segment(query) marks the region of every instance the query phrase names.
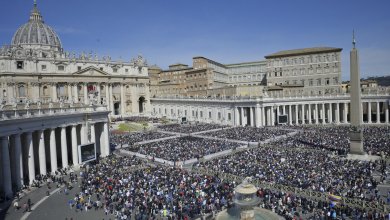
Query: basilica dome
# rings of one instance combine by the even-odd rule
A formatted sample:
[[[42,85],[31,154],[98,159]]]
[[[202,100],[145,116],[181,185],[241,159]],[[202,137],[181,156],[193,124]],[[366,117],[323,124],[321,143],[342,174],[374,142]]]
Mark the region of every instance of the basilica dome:
[[[36,3],[34,3],[34,7],[31,12],[29,21],[18,29],[14,35],[12,41],[12,46],[21,46],[27,48],[35,49],[43,46],[49,49],[62,50],[62,46],[60,40],[58,36],[52,28],[44,23],[43,19],[37,7]]]

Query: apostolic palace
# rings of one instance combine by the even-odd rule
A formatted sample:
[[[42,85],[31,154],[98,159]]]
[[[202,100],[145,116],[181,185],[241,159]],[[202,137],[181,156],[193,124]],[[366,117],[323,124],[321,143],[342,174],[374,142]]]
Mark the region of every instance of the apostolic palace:
[[[66,51],[62,46],[60,38],[52,27],[47,24],[35,3],[27,22],[17,29],[9,45],[0,48],[0,114],[1,162],[0,189],[7,194],[12,194],[13,189],[20,188],[23,184],[32,182],[37,174],[45,174],[67,166],[79,164],[78,145],[95,143],[100,156],[105,156],[109,154],[110,119],[131,116],[146,116],[171,119],[180,122],[200,122],[221,124],[235,126],[272,126],[280,124],[293,125],[318,124],[348,124],[350,120],[350,86],[348,82],[342,82],[341,59],[342,48],[324,46],[280,51],[264,56],[263,60],[241,63],[225,64],[200,56],[193,57],[192,66],[179,63],[170,65],[168,69],[162,69],[157,66],[149,66],[145,58],[139,56],[129,61],[112,60],[110,56],[100,57],[92,52],[78,54]],[[389,124],[390,87],[380,87],[375,81],[361,81],[362,98],[362,112],[361,119],[363,123]]]

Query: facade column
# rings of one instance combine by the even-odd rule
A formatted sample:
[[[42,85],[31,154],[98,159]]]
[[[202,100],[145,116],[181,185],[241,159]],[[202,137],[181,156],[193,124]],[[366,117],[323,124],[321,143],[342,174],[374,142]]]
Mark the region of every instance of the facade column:
[[[389,123],[389,107],[388,103],[385,102],[384,104],[385,106],[385,123]]]
[[[376,123],[380,123],[380,102],[378,101],[376,102],[377,106],[376,111],[376,115],[377,119],[376,117]]]
[[[302,125],[306,124],[305,123],[305,104],[303,104],[301,105],[302,109],[301,113],[302,119]]]
[[[124,84],[121,83],[121,87],[120,89],[121,95],[120,93],[121,97],[121,105],[120,103],[121,107],[121,114],[122,116],[125,115],[125,97]]]
[[[91,138],[90,143],[96,143],[95,127],[95,124],[93,123],[90,124],[91,134]]]
[[[289,111],[288,115],[289,121],[289,125],[290,125],[294,124],[292,122],[293,117],[292,119],[292,105],[288,105],[288,111]]]
[[[266,107],[264,106],[265,107],[261,107],[261,113],[262,117],[261,115],[262,122],[261,120],[263,128],[265,125],[266,127]]]
[[[74,84],[73,85],[73,99],[75,103],[78,103],[79,99],[78,94],[78,84],[76,83]]]
[[[39,156],[39,163],[40,173],[41,175],[45,175],[47,174],[46,163],[46,155],[44,139],[44,132],[43,130],[39,130],[38,132],[39,144],[38,148]]]
[[[58,170],[57,161],[57,153],[56,144],[55,129],[53,128],[51,129],[50,130],[50,156],[51,168],[51,172],[53,173]]]
[[[319,112],[318,103],[313,104],[316,105],[313,107],[315,107],[314,111],[315,115],[314,113],[315,124],[319,124]]]
[[[61,148],[62,164],[62,168],[64,168],[68,167],[68,155],[67,144],[66,131],[66,127],[61,127]]]
[[[84,104],[87,105],[89,104],[88,96],[88,92],[87,83],[84,83],[83,86],[84,100]]]
[[[312,110],[311,105],[313,105],[309,103],[308,106],[308,118],[309,124],[312,124]]]
[[[277,114],[276,118],[277,116],[276,121],[278,124],[279,120],[278,119],[280,115],[280,106],[278,106],[276,107],[277,111],[276,114]]]
[[[330,103],[329,104],[329,123],[333,123],[333,106],[332,105],[334,104]]]
[[[372,123],[371,112],[371,102],[368,102],[367,115],[368,119],[368,123]]]
[[[83,124],[85,123],[81,124],[80,135],[80,139],[81,143],[80,143],[81,145],[86,144],[87,144],[88,140],[87,139],[87,129],[85,124]]]
[[[282,108],[283,115],[286,115],[286,105],[283,105]]]
[[[274,126],[275,124],[275,115],[274,108],[272,105],[270,108],[270,113],[271,121],[270,119],[271,123],[271,126]]]
[[[15,183],[17,187],[17,189],[21,189],[24,183],[23,178],[23,157],[21,145],[21,138],[20,134],[16,134],[12,136],[13,140],[14,148],[13,154],[14,153],[13,159],[14,159],[15,168],[14,173],[15,171],[14,179],[15,177]]]
[[[73,165],[75,166],[79,164],[78,161],[78,157],[77,140],[77,125],[72,125],[71,128],[71,135],[72,151],[72,157]]]
[[[321,111],[322,109],[321,114],[322,120],[322,124],[323,124],[327,123],[325,121],[325,103],[322,103],[322,106]]]
[[[57,84],[55,83],[53,83],[51,84],[52,88],[52,102],[57,102],[58,97],[57,94]]]
[[[33,147],[32,134],[31,132],[27,132],[26,135],[26,141],[25,139],[28,155],[27,154],[28,160],[28,166],[29,180],[29,184],[33,184],[32,183],[35,178],[35,164],[34,151]]]
[[[67,91],[68,101],[69,101],[73,100],[72,93],[72,88],[70,83],[67,83]]]
[[[13,192],[12,189],[12,184],[11,169],[10,162],[9,145],[9,141],[8,136],[3,136],[5,137],[0,137],[1,144],[2,168],[3,177],[1,181],[3,181],[4,192],[6,197],[9,197],[7,198],[12,199]]]
[[[102,101],[101,100],[101,86],[98,82],[96,86],[97,90],[97,104],[100,105],[101,105]]]
[[[255,126],[254,122],[255,122],[254,118],[254,114],[253,107],[249,107],[250,115],[250,126],[254,127]]]
[[[340,110],[339,103],[334,103],[336,104],[336,108],[335,112],[336,116],[335,114],[336,120],[335,118],[336,124],[339,124],[340,122]]]
[[[344,123],[348,123],[347,117],[348,111],[348,103],[346,102],[344,103],[343,114],[343,121]]]
[[[298,125],[299,125],[299,105],[296,104],[295,107],[295,116],[296,120],[295,124]]]

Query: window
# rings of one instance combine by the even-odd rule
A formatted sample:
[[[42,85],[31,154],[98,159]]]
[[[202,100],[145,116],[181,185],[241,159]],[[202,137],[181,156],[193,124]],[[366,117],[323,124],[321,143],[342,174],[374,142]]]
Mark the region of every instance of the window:
[[[221,117],[221,112],[218,112],[218,118],[220,121]]]
[[[200,118],[203,118],[203,111],[200,111]]]
[[[125,73],[128,73],[129,72],[127,68],[125,69]]]
[[[26,97],[26,90],[24,85],[21,85],[18,87],[19,97]]]
[[[23,61],[17,61],[16,65],[17,67],[17,69],[23,69],[24,65]]]
[[[117,68],[113,68],[113,72],[116,73],[117,73],[118,69]]]
[[[230,122],[231,118],[231,113],[228,113],[228,119]]]
[[[58,65],[58,71],[64,71],[64,66],[60,65],[59,67]]]
[[[326,85],[329,85],[330,84],[330,80],[328,79],[326,79]]]
[[[79,66],[77,68],[79,72],[81,70],[81,66]]]
[[[212,113],[210,111],[209,113],[209,117],[211,120],[211,117]]]

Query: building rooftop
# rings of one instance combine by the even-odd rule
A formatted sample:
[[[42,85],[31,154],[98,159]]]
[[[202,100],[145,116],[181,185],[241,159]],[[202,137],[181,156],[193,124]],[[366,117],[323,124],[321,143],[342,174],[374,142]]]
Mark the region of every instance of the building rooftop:
[[[314,54],[318,53],[333,52],[338,52],[342,51],[342,48],[328,47],[314,47],[310,48],[306,48],[289,50],[285,50],[281,51],[265,56],[266,59],[273,58],[286,57],[290,56],[303,55]]]

